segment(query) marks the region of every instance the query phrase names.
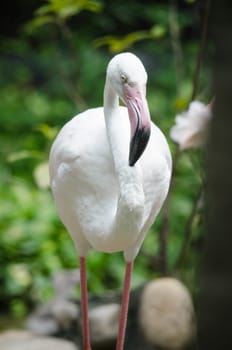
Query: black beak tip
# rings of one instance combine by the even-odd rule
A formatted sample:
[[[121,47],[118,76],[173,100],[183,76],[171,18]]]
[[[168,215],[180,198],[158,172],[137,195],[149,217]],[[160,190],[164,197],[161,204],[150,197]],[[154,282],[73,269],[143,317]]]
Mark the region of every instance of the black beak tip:
[[[135,164],[141,156],[145,149],[149,140],[150,136],[150,129],[147,129],[143,128],[141,129],[137,129],[132,139],[131,138],[129,157],[129,166],[134,166]]]
[[[134,166],[137,160],[131,159],[131,157],[129,157],[129,166],[132,166],[130,167]]]

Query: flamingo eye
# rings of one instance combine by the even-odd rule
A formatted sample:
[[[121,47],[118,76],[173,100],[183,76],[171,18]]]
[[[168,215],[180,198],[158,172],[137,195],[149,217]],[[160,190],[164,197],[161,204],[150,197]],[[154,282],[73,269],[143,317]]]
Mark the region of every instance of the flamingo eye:
[[[121,82],[124,83],[128,80],[127,79],[125,75],[123,74],[121,74],[120,77]]]

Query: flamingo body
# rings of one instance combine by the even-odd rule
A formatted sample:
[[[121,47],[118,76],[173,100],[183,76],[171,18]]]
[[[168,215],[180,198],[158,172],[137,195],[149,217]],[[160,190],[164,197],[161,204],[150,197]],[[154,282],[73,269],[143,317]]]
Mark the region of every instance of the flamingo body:
[[[68,122],[61,130],[52,147],[50,157],[50,163],[51,185],[58,212],[62,221],[71,235],[79,254],[85,256],[90,246],[99,251],[108,252],[124,251],[128,261],[132,260],[136,255],[138,251],[146,233],[154,221],[162,205],[168,190],[170,178],[171,160],[169,150],[165,139],[161,131],[152,122],[151,135],[147,147],[139,161],[142,171],[141,177],[145,198],[143,212],[138,230],[131,233],[122,226],[118,230],[117,235],[111,236],[110,232],[119,197],[119,186],[109,145],[106,132],[103,108],[94,108],[81,113]],[[129,123],[126,107],[120,107],[118,117],[118,133],[121,144],[125,144],[125,152],[128,152],[129,136]]]

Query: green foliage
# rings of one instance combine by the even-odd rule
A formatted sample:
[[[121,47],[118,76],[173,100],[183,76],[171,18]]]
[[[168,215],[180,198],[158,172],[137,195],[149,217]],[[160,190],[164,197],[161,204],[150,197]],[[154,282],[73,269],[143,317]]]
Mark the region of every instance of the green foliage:
[[[48,4],[47,5],[43,5],[36,11],[36,15],[38,16],[49,15],[55,15],[61,18],[67,18],[69,17],[77,14],[84,10],[93,11],[93,12],[97,12],[101,10],[101,5],[99,2],[92,0],[47,0]]]
[[[35,17],[31,21],[27,23],[26,27],[26,31],[29,33],[39,27],[49,23],[56,23],[59,21],[64,21],[73,16],[78,14],[84,10],[85,10],[97,13],[102,10],[102,5],[100,2],[93,0],[46,0],[47,4],[39,7],[35,12]]]
[[[24,30],[17,40],[6,38],[1,39],[3,50],[10,56],[0,60],[2,85],[0,89],[1,104],[0,109],[1,130],[0,167],[0,244],[1,248],[0,259],[2,266],[0,273],[0,299],[2,304],[9,308],[17,315],[25,313],[27,304],[48,299],[52,294],[49,277],[60,268],[72,268],[77,266],[77,257],[72,241],[59,220],[48,185],[47,163],[50,146],[60,127],[73,116],[85,108],[101,105],[105,74],[105,68],[110,55],[100,47],[104,45],[112,52],[132,50],[146,60],[149,79],[147,92],[152,118],[167,136],[174,155],[176,150],[168,135],[176,113],[188,106],[192,89],[192,83],[198,47],[196,37],[181,41],[183,59],[180,63],[182,75],[178,76],[174,62],[175,57],[170,36],[169,4],[152,4],[144,6],[139,2],[133,2],[134,7],[129,7],[123,1],[119,1],[118,7],[107,8],[107,3],[85,0],[49,0],[35,11],[35,17],[25,26],[34,36],[27,37]],[[192,235],[183,264],[175,272],[175,264],[181,249],[187,221],[191,212],[196,193],[201,183],[199,175],[203,169],[196,151],[197,165],[192,163],[192,152],[185,152],[179,158],[171,200],[169,221],[170,225],[167,253],[169,271],[181,276],[195,292],[195,267],[199,262],[198,248],[203,236],[202,215],[199,209],[192,225]],[[89,272],[89,286],[91,292],[100,292],[106,289],[121,288],[124,271],[124,262],[121,254],[103,254],[92,252],[88,258]],[[133,286],[140,284],[149,278],[157,277],[161,272],[156,260],[160,253],[160,231],[164,220],[161,214],[147,236],[141,252],[136,261],[133,279]],[[182,34],[192,20],[190,7],[188,11],[184,8],[179,12],[178,23],[179,33]],[[201,97],[206,100],[209,96],[209,89],[205,87],[209,78],[208,68],[204,66],[200,87]],[[69,21],[80,17],[80,22],[70,25]],[[53,29],[44,25],[53,22]],[[147,24],[140,28],[141,19]],[[131,25],[128,30],[127,23]]]
[[[95,40],[94,43],[96,47],[100,47],[104,45],[107,45],[109,49],[112,53],[117,53],[121,51],[126,50],[139,41],[147,39],[159,39],[163,37],[166,33],[166,28],[161,25],[155,25],[148,31],[139,31],[130,33],[125,36],[121,37],[110,36],[106,36]]]

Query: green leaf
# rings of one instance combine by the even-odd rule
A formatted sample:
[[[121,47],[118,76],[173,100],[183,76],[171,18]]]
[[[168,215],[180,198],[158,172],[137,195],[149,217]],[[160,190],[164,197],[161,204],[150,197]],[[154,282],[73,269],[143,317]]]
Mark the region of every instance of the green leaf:
[[[43,163],[39,163],[34,170],[33,175],[36,183],[39,188],[44,189],[49,188],[49,175],[48,166],[48,162],[41,162]]]
[[[41,132],[44,136],[46,138],[49,140],[53,140],[57,134],[58,132],[58,128],[54,127],[50,127],[49,125],[45,123],[41,123],[38,127],[37,130]]]
[[[42,156],[42,154],[41,153],[37,151],[22,150],[20,151],[13,152],[8,155],[7,160],[9,162],[13,162],[22,160],[30,158],[39,158],[39,160]]]
[[[24,29],[25,33],[29,34],[33,32],[36,29],[41,26],[46,25],[44,24],[54,23],[55,21],[54,17],[50,15],[42,15],[44,16],[40,16],[36,17],[27,23],[24,27]]]
[[[150,37],[150,33],[147,31],[136,31],[138,32],[134,32],[127,34],[128,35],[122,37],[112,36],[105,36],[101,38],[99,38],[94,41],[94,45],[97,47],[104,46],[104,45],[108,46],[110,51],[114,53],[116,53],[124,50],[129,48],[130,47],[135,43],[142,40],[146,39]]]
[[[164,25],[155,25],[148,31],[139,31],[133,32],[121,37],[115,36],[110,35],[99,38],[94,41],[94,45],[97,47],[104,46],[104,45],[108,46],[110,51],[114,53],[120,52],[131,47],[133,44],[139,41],[147,39],[160,39],[166,34],[167,30]]]
[[[11,295],[13,295],[19,293],[24,290],[30,285],[32,281],[32,277],[30,273],[26,264],[25,264],[19,263],[21,264],[14,264],[8,265],[7,269],[8,279],[8,290]]]
[[[52,3],[51,1],[51,3],[47,5],[43,5],[40,7],[35,11],[35,15],[38,17],[41,16],[41,17],[48,14],[49,13],[50,13],[54,12],[54,5]]]
[[[84,10],[92,11],[93,12],[97,12],[101,11],[102,7],[102,4],[96,1],[90,0],[49,0],[49,4],[41,6],[41,7],[36,10],[35,15],[38,17],[50,14],[51,15],[52,14],[62,19],[70,17],[79,13]]]
[[[151,37],[155,39],[159,39],[165,36],[165,35],[167,31],[167,29],[164,25],[158,24],[152,27],[150,31]]]

